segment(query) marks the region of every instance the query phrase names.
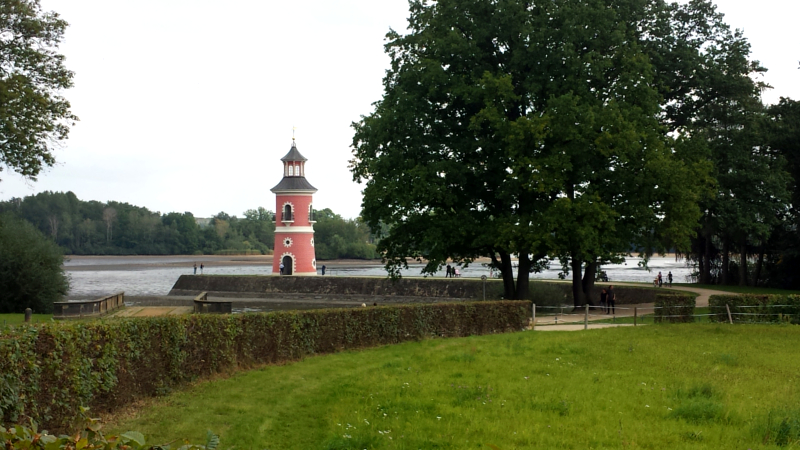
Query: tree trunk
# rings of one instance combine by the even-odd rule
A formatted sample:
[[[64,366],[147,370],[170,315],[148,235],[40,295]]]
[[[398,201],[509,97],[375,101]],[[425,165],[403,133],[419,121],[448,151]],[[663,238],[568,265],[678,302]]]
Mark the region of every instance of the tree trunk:
[[[746,236],[741,238],[740,243],[740,253],[739,276],[739,286],[748,286],[747,273],[747,249]]]
[[[512,299],[516,298],[516,293],[514,284],[513,269],[511,263],[510,255],[502,251],[499,251],[500,261],[496,260],[496,255],[492,254],[492,259],[495,266],[499,268],[503,279],[504,289],[504,299]]]
[[[709,233],[705,233],[702,237],[703,241],[703,249],[702,260],[703,262],[701,266],[700,281],[701,284],[711,284],[711,237]]]
[[[571,262],[572,278],[572,287],[574,306],[576,309],[585,304],[584,299],[582,283],[582,261],[573,258]]]
[[[589,305],[596,306],[597,304],[593,298],[592,292],[595,282],[597,267],[597,261],[590,262],[592,263],[587,263],[582,282],[582,289],[584,296],[585,302],[584,304],[588,303]]]
[[[729,239],[726,237],[723,238],[722,260],[722,264],[721,285],[727,285],[729,280]]]
[[[519,255],[519,260],[517,278],[516,299],[523,300],[529,299],[529,282],[531,262],[527,250],[522,250]]]
[[[755,271],[753,282],[753,286],[758,286],[760,279],[765,254],[764,249],[764,245],[763,240],[759,246],[759,250],[757,264]]]

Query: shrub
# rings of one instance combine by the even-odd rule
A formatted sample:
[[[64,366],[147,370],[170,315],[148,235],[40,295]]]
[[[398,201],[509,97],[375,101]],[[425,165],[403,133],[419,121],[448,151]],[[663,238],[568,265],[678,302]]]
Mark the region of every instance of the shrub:
[[[30,418],[51,429],[66,430],[82,405],[101,411],[110,411],[140,397],[163,393],[185,382],[212,374],[261,364],[287,362],[308,355],[394,343],[434,336],[461,336],[518,330],[525,326],[528,316],[529,302],[502,301],[498,302],[448,303],[234,315],[230,316],[202,315],[132,319],[112,319],[91,322],[59,323],[18,327],[0,337],[0,423],[18,423]]]
[[[59,247],[28,222],[17,218],[10,214],[2,214],[0,218],[0,313],[22,313],[28,306],[36,313],[52,313],[53,302],[60,300],[68,291],[69,284],[63,269],[63,252]]]
[[[654,320],[657,323],[661,322],[680,323],[694,322],[693,314],[696,304],[696,300],[694,296],[685,295],[663,294],[657,294],[655,303]]]
[[[718,322],[729,322],[726,304],[730,309],[732,320],[737,323],[785,322],[800,324],[800,295],[764,295],[746,294],[744,295],[714,295],[709,298],[710,320]]]

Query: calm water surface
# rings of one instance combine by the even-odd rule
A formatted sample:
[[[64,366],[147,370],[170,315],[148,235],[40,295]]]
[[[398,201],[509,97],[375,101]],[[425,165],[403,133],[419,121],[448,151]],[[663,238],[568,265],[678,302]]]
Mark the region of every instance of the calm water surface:
[[[111,257],[68,260],[64,265],[71,282],[70,296],[97,297],[120,291],[137,296],[167,295],[180,275],[193,274],[192,266],[198,257]],[[660,270],[666,282],[666,273],[672,271],[675,282],[686,282],[690,271],[683,260],[677,260],[673,257],[654,257],[649,261],[650,272],[638,266],[639,258],[629,258],[625,264],[603,266],[611,281],[651,282]],[[271,266],[263,264],[254,265],[214,265],[205,268],[204,273],[211,275],[272,275]],[[328,268],[325,276],[386,276],[383,266],[364,266],[344,266]],[[463,278],[478,278],[484,275],[489,275],[489,270],[480,264],[460,269]],[[548,271],[530,275],[535,279],[558,279],[559,265],[555,262]],[[406,276],[418,276],[423,265],[414,265],[402,273]],[[435,277],[443,277],[446,271],[442,270]]]

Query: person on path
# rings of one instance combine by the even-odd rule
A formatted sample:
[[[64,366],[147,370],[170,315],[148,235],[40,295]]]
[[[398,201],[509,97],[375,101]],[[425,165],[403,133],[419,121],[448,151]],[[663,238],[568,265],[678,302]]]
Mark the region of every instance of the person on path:
[[[201,276],[203,273],[204,265],[202,262],[200,266]]]
[[[658,287],[662,287],[663,285],[663,279],[661,271],[659,271],[658,274],[657,278],[658,282]]]
[[[195,276],[197,272],[197,265],[198,264],[194,263],[194,267],[193,268]]]
[[[606,289],[602,289],[601,291],[600,298],[600,305],[603,313],[607,313],[607,301],[608,295]]]
[[[613,285],[609,285],[607,295],[608,309],[607,314],[611,314],[614,315],[615,313],[615,304],[616,298],[615,293],[613,289]]]
[[[449,264],[447,264],[446,269],[446,276],[444,277],[451,277],[452,271],[451,265]]]
[[[326,271],[326,265],[322,265],[321,272],[322,276],[324,276]]]
[[[453,273],[455,277],[459,277],[461,276],[460,271],[456,268],[454,266],[453,271]]]
[[[670,270],[667,277],[670,289],[672,287],[673,277],[673,276]]]
[[[285,274],[284,273],[284,264],[281,262],[279,266],[280,274],[281,275]]]

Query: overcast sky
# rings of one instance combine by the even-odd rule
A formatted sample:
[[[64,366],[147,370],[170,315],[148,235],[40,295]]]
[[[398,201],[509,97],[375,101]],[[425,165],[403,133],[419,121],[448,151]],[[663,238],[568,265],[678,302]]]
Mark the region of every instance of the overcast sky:
[[[299,151],[307,158],[306,177],[319,190],[314,201],[316,208],[329,208],[349,219],[360,215],[361,189],[347,169],[352,138],[351,122],[372,111],[371,104],[382,97],[382,78],[390,60],[382,50],[387,29],[406,30],[407,0],[208,1],[204,0],[42,0],[43,9],[58,11],[70,24],[61,48],[75,77],[75,87],[66,93],[80,122],[73,128],[68,141],[56,152],[57,166],[44,171],[35,184],[5,170],[0,175],[0,200],[31,195],[45,190],[74,192],[81,200],[122,201],[163,213],[188,211],[205,218],[222,211],[241,217],[244,210],[261,206],[275,210],[275,198],[270,191],[282,178],[281,158],[289,151],[294,127]],[[763,79],[775,88],[764,94],[766,103],[775,103],[780,96],[800,99],[800,34],[795,23],[800,13],[799,0],[717,0],[717,6],[732,27],[743,29],[752,46],[752,56],[770,70]]]

